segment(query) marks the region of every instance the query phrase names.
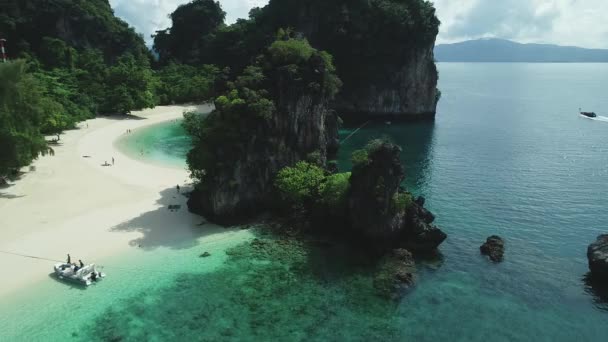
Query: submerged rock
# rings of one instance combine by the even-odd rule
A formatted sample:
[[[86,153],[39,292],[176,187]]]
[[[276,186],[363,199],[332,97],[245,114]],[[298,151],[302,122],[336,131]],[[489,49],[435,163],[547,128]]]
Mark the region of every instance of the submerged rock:
[[[504,242],[502,238],[498,236],[494,235],[487,238],[486,242],[480,246],[480,250],[481,254],[486,255],[494,262],[500,262],[503,260],[504,252]]]
[[[204,253],[200,255],[200,257],[205,258],[210,256],[212,255],[208,252],[204,252]]]
[[[379,268],[374,278],[374,286],[381,296],[395,299],[400,298],[410,288],[415,284],[415,280],[416,266],[412,254],[408,251],[404,249],[395,249],[383,258],[380,262]]]
[[[596,241],[588,246],[587,255],[589,267],[594,280],[601,281],[608,285],[608,234],[604,234],[597,237]]]

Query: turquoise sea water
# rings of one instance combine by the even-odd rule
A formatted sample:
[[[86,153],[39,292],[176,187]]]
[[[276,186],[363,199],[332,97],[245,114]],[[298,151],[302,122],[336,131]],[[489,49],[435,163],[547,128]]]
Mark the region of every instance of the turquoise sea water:
[[[162,341],[167,340],[252,340],[505,341],[605,341],[608,334],[608,300],[586,284],[587,263],[585,255],[587,245],[608,228],[608,96],[608,64],[459,64],[439,64],[442,97],[436,122],[405,124],[369,124],[343,144],[340,154],[340,167],[350,168],[349,154],[372,138],[387,136],[403,147],[402,159],[406,167],[406,184],[414,193],[427,197],[427,206],[437,215],[437,222],[450,236],[440,248],[440,260],[420,262],[418,286],[399,302],[386,301],[374,294],[370,266],[346,261],[349,253],[337,247],[325,249],[274,240],[268,236],[257,236],[267,242],[261,247],[245,243],[229,256],[222,253],[232,245],[222,245],[213,251],[211,267],[202,266],[198,257],[201,246],[140,252],[145,264],[154,269],[157,262],[171,270],[163,274],[111,280],[109,294],[100,286],[98,293],[104,299],[93,312],[80,316],[70,313],[74,306],[53,307],[57,300],[44,297],[44,311],[31,317],[0,320],[1,325],[12,323],[9,335],[2,329],[0,335],[21,338],[49,336],[54,340]],[[164,162],[174,163],[182,159],[188,142],[171,124],[150,127],[147,158],[166,150]],[[505,262],[494,265],[479,255],[479,245],[491,234],[503,235],[507,243]],[[94,299],[96,288],[81,292],[54,285],[45,292]],[[59,330],[43,318],[63,313],[70,318],[68,327]],[[28,303],[19,313],[31,313],[41,306],[30,299],[14,299]],[[577,116],[578,107],[599,113],[597,120]],[[34,335],[35,327],[43,327],[47,335]],[[344,139],[353,129],[342,129],[341,135]]]
[[[175,120],[144,127],[122,136],[115,144],[122,152],[135,159],[140,159],[148,162],[175,167],[186,167],[185,159],[190,147],[191,139],[187,135],[185,130],[181,125],[181,120]]]

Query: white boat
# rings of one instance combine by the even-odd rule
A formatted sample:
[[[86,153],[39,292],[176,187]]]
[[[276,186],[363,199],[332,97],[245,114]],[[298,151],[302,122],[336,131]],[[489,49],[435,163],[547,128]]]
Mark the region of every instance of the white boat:
[[[88,286],[104,277],[105,277],[105,273],[97,270],[95,264],[91,264],[77,269],[75,265],[70,264],[66,263],[59,263],[54,266],[55,275],[62,280],[66,280],[81,284],[81,285]]]

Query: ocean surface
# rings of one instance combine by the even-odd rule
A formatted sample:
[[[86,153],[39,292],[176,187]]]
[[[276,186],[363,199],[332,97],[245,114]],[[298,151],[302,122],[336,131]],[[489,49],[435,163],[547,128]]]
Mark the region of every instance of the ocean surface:
[[[608,64],[474,64],[440,63],[440,87],[443,94],[435,122],[401,124],[371,123],[342,143],[339,164],[344,171],[350,167],[349,155],[375,137],[387,137],[403,147],[402,160],[406,169],[406,185],[414,194],[426,196],[428,207],[437,215],[437,223],[449,236],[436,259],[420,261],[417,286],[398,303],[378,297],[372,288],[372,267],[348,261],[349,252],[336,248],[328,250],[290,241],[278,241],[273,237],[251,230],[235,232],[233,237],[215,245],[138,251],[136,263],[146,265],[143,270],[113,274],[90,290],[77,290],[50,280],[38,289],[0,307],[0,341],[21,341],[110,340],[117,341],[324,340],[337,341],[606,341],[608,334],[608,295],[594,290],[587,281],[586,247],[599,234],[608,232]],[[182,168],[189,141],[176,122],[154,126],[135,133],[119,145],[137,157]],[[493,264],[479,254],[479,246],[493,233],[502,236],[507,243],[504,263]],[[578,108],[599,113],[599,118],[591,119],[578,116]],[[213,249],[211,258],[197,258],[206,247]],[[356,128],[343,128],[340,133],[344,140]]]

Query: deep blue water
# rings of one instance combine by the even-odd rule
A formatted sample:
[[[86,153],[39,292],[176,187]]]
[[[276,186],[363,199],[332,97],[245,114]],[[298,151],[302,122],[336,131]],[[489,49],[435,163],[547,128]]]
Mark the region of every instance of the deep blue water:
[[[194,321],[188,331],[210,339],[260,339],[470,341],[605,341],[608,335],[608,304],[587,286],[583,278],[587,274],[586,247],[599,234],[608,232],[608,96],[608,64],[439,64],[442,97],[435,122],[367,126],[344,143],[339,154],[342,169],[349,168],[349,154],[373,138],[387,136],[403,147],[402,160],[406,167],[406,184],[414,193],[427,197],[427,206],[437,215],[437,223],[450,237],[441,247],[442,261],[420,267],[419,286],[395,306],[375,298],[369,293],[369,279],[363,274],[340,277],[327,276],[320,280],[308,275],[305,267],[292,274],[290,267],[269,267],[286,263],[283,259],[251,264],[240,259],[227,262],[226,267],[211,276],[181,279],[179,285],[157,295],[163,299],[147,307],[137,300],[103,318],[101,322],[121,334],[133,327],[119,323],[127,315],[136,312],[145,318],[141,324],[150,334],[162,322],[180,316],[162,315],[162,309],[175,310],[177,302],[197,299],[186,307],[183,319]],[[491,234],[501,235],[506,241],[506,257],[503,263],[494,265],[479,255],[479,245]],[[594,121],[577,115],[579,107],[597,112],[601,116]],[[207,310],[219,309],[215,316],[192,314],[203,307]],[[293,280],[290,286],[279,286],[286,271]],[[186,336],[182,326],[170,325],[163,329],[180,331],[176,336]],[[340,134],[345,137],[353,130],[343,129]],[[160,330],[156,336],[166,336],[167,330]]]

